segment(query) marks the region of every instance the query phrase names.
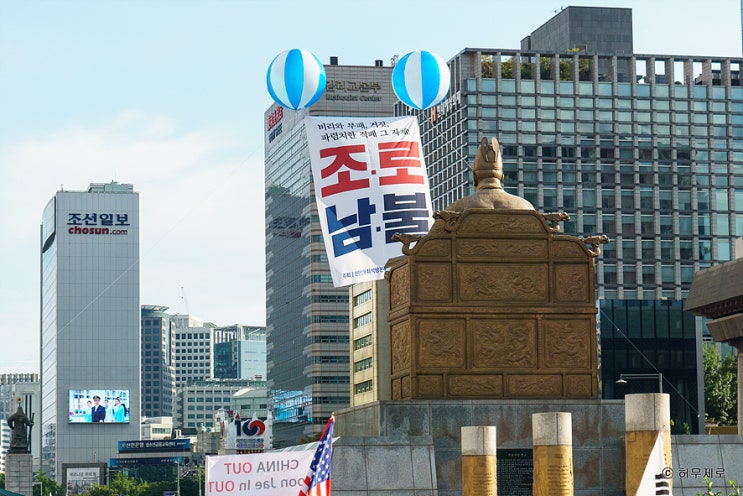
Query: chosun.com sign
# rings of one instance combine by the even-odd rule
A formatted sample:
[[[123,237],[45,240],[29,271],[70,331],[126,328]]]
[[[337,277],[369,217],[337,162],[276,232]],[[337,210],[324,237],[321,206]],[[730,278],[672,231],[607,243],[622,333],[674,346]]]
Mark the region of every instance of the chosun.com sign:
[[[131,226],[128,219],[128,214],[98,213],[75,213],[68,213],[67,228],[68,234],[75,235],[127,235],[129,230],[125,227]]]

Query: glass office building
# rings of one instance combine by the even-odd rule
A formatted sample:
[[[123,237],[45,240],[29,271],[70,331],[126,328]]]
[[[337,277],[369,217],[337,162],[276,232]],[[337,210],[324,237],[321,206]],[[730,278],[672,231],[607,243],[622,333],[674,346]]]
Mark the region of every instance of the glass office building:
[[[449,61],[453,81],[449,97],[434,110],[418,113],[431,184],[434,209],[440,209],[474,190],[470,169],[480,138],[497,137],[502,147],[506,189],[531,201],[540,212],[564,210],[573,218],[562,226],[565,232],[580,235],[607,234],[612,240],[597,260],[597,281],[602,337],[603,395],[613,395],[618,373],[660,369],[671,393],[681,396],[677,403],[687,405],[685,411],[671,413],[698,430],[696,416],[703,404],[699,377],[701,323],[692,324],[679,308],[696,271],[732,258],[735,238],[743,233],[743,89],[740,85],[741,59],[683,56],[594,54],[578,52],[531,52],[490,49],[465,49]],[[643,358],[630,357],[612,340],[617,326],[642,352]],[[649,329],[646,318],[649,308],[660,312],[653,320],[661,322],[666,314],[672,320]],[[670,338],[684,339],[682,360],[672,359],[674,343]],[[398,103],[397,113],[414,112]]]
[[[63,480],[62,464],[106,462],[117,454],[117,441],[139,439],[140,406],[139,212],[139,198],[132,185],[113,183],[91,184],[86,191],[58,191],[44,209],[41,228],[40,252],[41,264],[41,414],[40,425],[42,468],[47,475],[59,482]],[[117,397],[128,410],[123,419],[106,416],[92,417],[92,405],[97,397],[103,410],[107,402],[112,408]]]
[[[175,326],[167,312],[168,307],[155,305],[141,305],[141,335],[142,381],[141,389],[142,405],[142,417],[155,417],[172,416],[173,396],[175,392]]]
[[[303,120],[306,115],[333,116],[390,116],[396,99],[391,84],[391,67],[385,67],[380,59],[372,66],[339,66],[335,57],[331,57],[331,63],[325,66],[327,78],[326,93],[311,109],[295,111],[272,105],[265,113],[266,273],[266,311],[267,315],[266,336],[268,385],[272,391],[274,418],[274,446],[320,431],[333,411],[348,407],[350,403],[349,374],[349,291],[347,287],[335,288],[332,282],[315,203]]]

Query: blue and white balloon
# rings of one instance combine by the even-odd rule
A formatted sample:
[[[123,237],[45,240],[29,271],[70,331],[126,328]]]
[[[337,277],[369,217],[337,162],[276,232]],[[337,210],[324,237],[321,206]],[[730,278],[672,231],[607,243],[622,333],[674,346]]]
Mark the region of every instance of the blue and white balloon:
[[[426,51],[415,51],[407,54],[398,61],[393,70],[392,77],[393,90],[399,99],[407,105],[419,110],[424,110],[438,104],[444,99],[450,88],[450,71],[445,61],[436,54]]]
[[[267,85],[269,93],[276,103],[286,108],[295,110],[308,107],[315,103],[324,93],[326,86],[326,73],[323,65],[315,55],[303,49],[292,49],[283,52],[276,56],[269,66],[267,73]]]

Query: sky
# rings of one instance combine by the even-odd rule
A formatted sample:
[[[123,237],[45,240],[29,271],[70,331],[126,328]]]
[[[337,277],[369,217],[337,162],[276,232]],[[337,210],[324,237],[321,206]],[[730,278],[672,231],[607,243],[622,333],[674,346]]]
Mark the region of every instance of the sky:
[[[635,53],[741,57],[740,1],[736,0],[624,0],[563,3],[543,0],[516,1],[294,0],[94,0],[1,0],[0,5],[0,344],[0,372],[39,372],[39,229],[43,208],[58,190],[85,190],[90,183],[131,183],[140,196],[140,254],[141,304],[167,305],[172,313],[187,313],[219,325],[265,325],[264,184],[264,113],[272,103],[264,79],[271,60],[284,49],[301,48],[314,52],[325,64],[335,55],[342,65],[372,65],[415,50],[429,50],[448,60],[465,48],[519,48],[520,40],[568,5],[633,8]]]

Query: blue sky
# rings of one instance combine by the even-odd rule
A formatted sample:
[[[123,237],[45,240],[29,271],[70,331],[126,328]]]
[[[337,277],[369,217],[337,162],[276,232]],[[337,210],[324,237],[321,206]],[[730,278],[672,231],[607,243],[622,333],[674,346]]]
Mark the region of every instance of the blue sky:
[[[265,72],[274,56],[290,47],[310,50],[324,62],[337,55],[341,64],[366,65],[423,48],[448,59],[466,47],[519,48],[521,39],[553,16],[564,5],[632,7],[634,22],[634,45],[636,53],[741,56],[740,3],[736,0],[628,0],[561,3],[549,1],[413,1],[185,0],[74,1],[2,0],[0,8],[0,339],[6,345],[0,361],[0,372],[38,371],[39,297],[38,228],[44,206],[58,189],[84,190],[90,182],[131,182],[140,194],[141,232],[141,303],[169,306],[172,312],[187,312],[218,324],[265,325],[265,290],[263,230],[263,114],[271,102],[265,87]]]

